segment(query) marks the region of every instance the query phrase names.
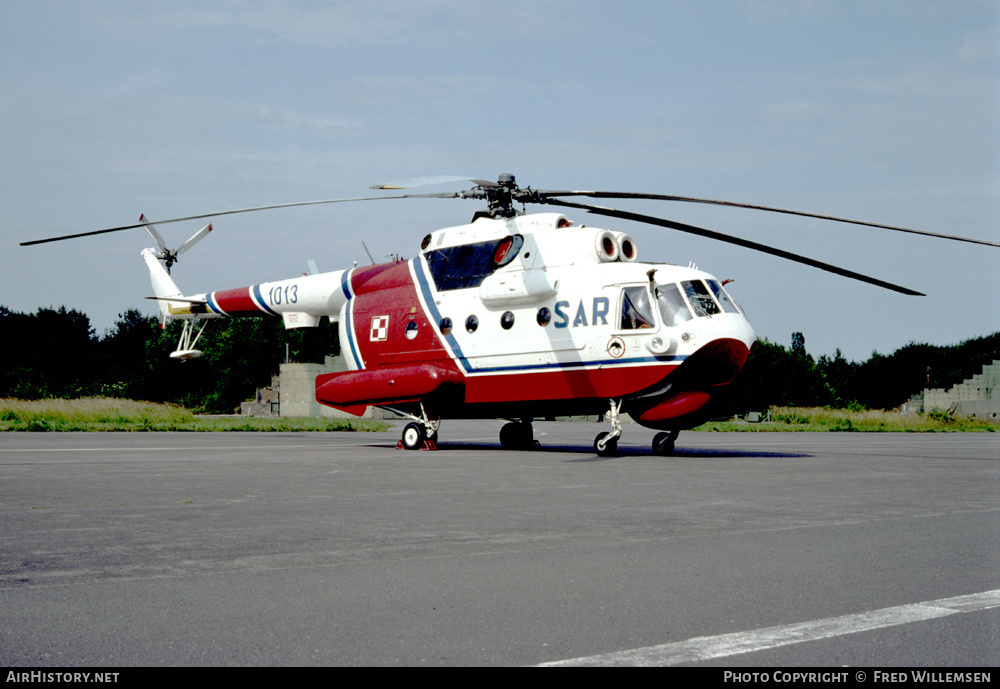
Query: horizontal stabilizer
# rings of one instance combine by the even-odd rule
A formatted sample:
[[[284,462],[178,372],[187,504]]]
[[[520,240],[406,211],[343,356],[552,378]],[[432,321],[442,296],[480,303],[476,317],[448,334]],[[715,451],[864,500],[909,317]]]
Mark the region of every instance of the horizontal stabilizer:
[[[179,302],[192,304],[207,305],[207,301],[203,299],[193,299],[174,297],[165,297],[151,296],[144,299],[153,300]]]

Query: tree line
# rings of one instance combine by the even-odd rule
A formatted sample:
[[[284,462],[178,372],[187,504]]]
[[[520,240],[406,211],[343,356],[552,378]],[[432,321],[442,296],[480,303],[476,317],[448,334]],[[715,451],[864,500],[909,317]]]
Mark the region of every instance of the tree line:
[[[761,410],[774,406],[822,407],[889,410],[899,407],[926,388],[948,388],[981,372],[984,366],[1000,358],[1000,332],[948,346],[910,343],[888,355],[876,352],[865,362],[847,361],[838,348],[833,356],[823,355],[816,360],[806,351],[803,333],[792,333],[791,346],[787,348],[764,339],[757,342],[745,367],[731,388],[728,403],[738,410]]]
[[[0,377],[0,397],[27,399],[105,396],[173,403],[204,413],[233,413],[244,400],[254,399],[256,388],[268,386],[280,363],[287,359],[300,363],[322,363],[326,356],[339,352],[337,328],[325,319],[317,329],[285,330],[280,318],[224,319],[210,322],[197,346],[205,352],[201,358],[183,361],[171,359],[180,335],[180,323],[173,322],[161,329],[159,321],[134,309],[126,311],[104,335],[98,337],[87,316],[75,310],[42,308],[33,314],[16,313],[0,305],[0,348],[4,363]]]
[[[121,314],[113,327],[98,337],[87,316],[75,310],[43,308],[29,314],[14,312],[0,305],[0,353],[4,362],[0,374],[0,397],[25,399],[104,396],[173,403],[204,413],[232,413],[243,401],[254,398],[256,388],[268,386],[280,362],[321,363],[326,356],[339,353],[338,328],[324,319],[319,328],[285,330],[279,318],[223,319],[210,322],[198,346],[205,356],[185,362],[169,359],[179,337],[181,324],[174,322],[161,329],[158,320],[133,309]],[[744,369],[731,386],[724,401],[727,413],[781,406],[887,409],[898,407],[927,387],[948,387],[982,371],[982,366],[1000,358],[1000,332],[949,346],[910,343],[888,356],[876,352],[865,362],[847,361],[838,349],[832,357],[824,355],[816,359],[807,352],[803,333],[793,333],[789,347],[764,339],[757,342]]]

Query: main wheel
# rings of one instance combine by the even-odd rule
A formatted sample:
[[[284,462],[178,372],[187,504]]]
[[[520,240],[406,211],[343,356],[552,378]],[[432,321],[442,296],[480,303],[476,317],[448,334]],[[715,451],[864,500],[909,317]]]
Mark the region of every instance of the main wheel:
[[[617,438],[608,439],[609,433],[601,433],[596,436],[594,443],[594,450],[598,456],[606,457],[615,456],[617,453]]]
[[[424,444],[426,437],[424,428],[421,424],[415,423],[410,423],[405,426],[402,435],[402,442],[406,450],[419,450]]]
[[[531,424],[526,422],[509,422],[502,427],[499,434],[499,440],[503,449],[512,450],[523,450],[531,447],[533,439],[533,430]]]

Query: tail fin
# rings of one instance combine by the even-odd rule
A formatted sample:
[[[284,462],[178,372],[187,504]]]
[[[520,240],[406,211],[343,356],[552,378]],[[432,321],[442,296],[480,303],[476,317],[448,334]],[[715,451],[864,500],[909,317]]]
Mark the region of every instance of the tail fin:
[[[175,250],[167,248],[161,235],[143,213],[140,217],[141,223],[159,247],[159,251],[153,248],[147,248],[141,253],[149,269],[151,281],[155,296],[158,301],[161,314],[161,325],[171,318],[191,318],[206,313],[206,302],[201,299],[185,299],[179,289],[170,276],[171,266],[177,261],[178,257],[207,235],[212,229],[211,223],[203,227]],[[174,297],[177,301],[171,302]],[[179,301],[182,305],[176,306]]]
[[[171,317],[170,303],[164,299],[172,297],[183,297],[182,293],[160,261],[153,249],[147,248],[142,251],[142,257],[146,263],[149,270],[151,283],[155,296],[158,301],[161,314],[161,323]]]

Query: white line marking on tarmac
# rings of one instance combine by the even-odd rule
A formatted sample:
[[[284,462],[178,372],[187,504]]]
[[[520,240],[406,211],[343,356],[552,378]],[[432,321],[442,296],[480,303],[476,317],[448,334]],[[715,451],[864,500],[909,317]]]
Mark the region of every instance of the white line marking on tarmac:
[[[1000,589],[979,593],[805,622],[708,637],[697,637],[685,641],[540,664],[547,667],[568,666],[665,666],[742,654],[788,645],[833,637],[992,608],[1000,606]]]

